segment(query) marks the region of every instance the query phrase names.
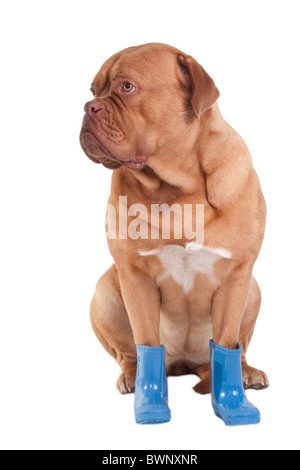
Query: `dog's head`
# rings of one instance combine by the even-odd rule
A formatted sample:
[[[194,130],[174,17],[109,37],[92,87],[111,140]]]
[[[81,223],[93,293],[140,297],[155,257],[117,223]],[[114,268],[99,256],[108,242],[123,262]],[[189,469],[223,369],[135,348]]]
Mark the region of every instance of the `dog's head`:
[[[115,169],[123,165],[136,170],[142,169],[150,158],[162,147],[167,145],[170,151],[179,139],[184,139],[189,125],[216,102],[219,96],[219,92],[212,79],[195,60],[174,48],[161,44],[146,44],[146,45],[129,48],[111,57],[102,67],[96,76],[91,87],[94,99],[85,104],[85,114],[80,135],[81,146],[88,157],[96,163],[101,163],[108,168]]]

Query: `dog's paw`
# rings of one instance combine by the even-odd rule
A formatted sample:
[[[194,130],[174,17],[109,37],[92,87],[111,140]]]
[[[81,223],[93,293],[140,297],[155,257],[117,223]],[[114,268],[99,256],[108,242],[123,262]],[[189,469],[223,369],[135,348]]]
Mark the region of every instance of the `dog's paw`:
[[[243,364],[243,376],[244,388],[246,389],[250,389],[261,390],[266,388],[269,387],[269,381],[267,375],[262,371],[256,369],[246,364]]]
[[[125,373],[121,373],[116,385],[117,389],[121,394],[125,394],[134,392],[135,388],[136,371],[134,369],[133,371],[129,371]]]

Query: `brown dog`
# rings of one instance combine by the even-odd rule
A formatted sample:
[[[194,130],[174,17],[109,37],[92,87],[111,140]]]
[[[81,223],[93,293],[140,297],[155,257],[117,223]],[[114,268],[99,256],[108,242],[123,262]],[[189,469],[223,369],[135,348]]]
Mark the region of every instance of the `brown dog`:
[[[268,379],[264,373],[247,365],[245,355],[253,333],[261,302],[260,290],[252,274],[252,269],[260,250],[264,235],[266,211],[265,203],[247,146],[242,139],[223,119],[217,103],[219,92],[210,76],[193,58],[172,47],[161,44],[149,44],[127,49],[111,57],[102,67],[91,85],[94,99],[86,104],[80,140],[85,153],[94,161],[114,170],[109,204],[115,209],[115,225],[108,219],[108,224],[116,229],[117,236],[108,237],[109,248],[116,263],[99,280],[91,306],[91,319],[94,331],[105,349],[117,360],[122,370],[117,386],[121,393],[133,392],[135,383],[136,371],[136,344],[157,347],[164,343],[166,350],[166,374],[178,375],[191,372],[202,378],[195,390],[200,393],[208,393],[210,389],[209,339],[228,349],[235,349],[239,341],[243,349],[242,359],[244,384],[246,388],[262,389],[268,386]],[[193,206],[192,230],[196,228],[195,207],[204,204],[204,244],[191,243],[191,238],[176,235],[176,223],[172,225],[169,239],[162,236],[162,226],[156,227],[145,214],[154,204],[162,215],[167,208]],[[124,237],[124,217],[119,214],[124,208],[128,211],[125,227],[129,230]],[[135,221],[133,215],[138,213],[139,217]]]

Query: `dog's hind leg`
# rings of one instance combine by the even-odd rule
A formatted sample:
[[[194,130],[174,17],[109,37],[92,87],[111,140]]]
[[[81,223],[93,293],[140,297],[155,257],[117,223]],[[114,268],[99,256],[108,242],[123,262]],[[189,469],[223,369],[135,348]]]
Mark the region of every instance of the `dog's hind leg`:
[[[135,386],[137,355],[132,331],[121,293],[117,270],[114,264],[100,279],[97,284],[96,291],[91,303],[90,316],[93,329],[98,339],[107,352],[112,355],[123,370],[117,382],[117,389],[123,394],[134,391]]]

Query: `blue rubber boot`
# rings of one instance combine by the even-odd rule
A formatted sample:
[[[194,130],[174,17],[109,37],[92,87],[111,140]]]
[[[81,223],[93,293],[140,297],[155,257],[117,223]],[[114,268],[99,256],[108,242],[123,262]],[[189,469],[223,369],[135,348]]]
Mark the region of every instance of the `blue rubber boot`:
[[[210,341],[211,373],[212,405],[216,415],[220,418],[229,426],[257,424],[261,421],[260,411],[250,403],[246,397],[243,385],[241,361],[242,348],[240,344],[236,350],[230,350],[217,345],[212,341]]]
[[[170,421],[171,415],[168,405],[168,389],[164,359],[165,351],[165,347],[152,347],[137,345],[137,372],[135,386],[135,402],[134,406],[136,423],[140,424],[155,423],[162,423]]]

